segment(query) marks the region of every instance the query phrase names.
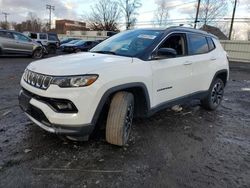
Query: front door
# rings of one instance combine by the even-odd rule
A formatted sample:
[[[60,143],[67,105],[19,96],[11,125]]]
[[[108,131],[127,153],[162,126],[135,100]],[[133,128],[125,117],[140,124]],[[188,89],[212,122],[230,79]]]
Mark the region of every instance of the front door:
[[[180,98],[189,94],[192,92],[190,85],[192,78],[192,63],[187,55],[187,43],[185,34],[172,34],[156,49],[156,53],[161,48],[170,48],[175,50],[177,54],[175,57],[167,57],[154,60],[151,61],[151,64],[153,72],[153,83],[154,103],[154,107],[156,107],[164,103],[164,102],[168,102],[174,99]]]

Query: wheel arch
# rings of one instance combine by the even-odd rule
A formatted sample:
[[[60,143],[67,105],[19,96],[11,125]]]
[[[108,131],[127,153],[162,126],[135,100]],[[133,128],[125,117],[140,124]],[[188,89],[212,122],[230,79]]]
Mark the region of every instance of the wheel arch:
[[[213,79],[211,83],[211,85],[213,81],[217,78],[220,78],[223,82],[225,86],[226,84],[227,83],[229,74],[227,69],[223,69],[218,71],[215,73],[215,74]]]
[[[150,101],[149,94],[147,88],[145,84],[140,82],[135,82],[137,83],[129,83],[113,87],[107,90],[103,95],[95,111],[94,115],[92,119],[92,123],[94,126],[97,122],[99,118],[101,113],[107,104],[108,106],[113,96],[116,92],[125,91],[132,93],[134,95],[135,105],[135,117],[142,117],[147,116],[148,112],[150,108]]]

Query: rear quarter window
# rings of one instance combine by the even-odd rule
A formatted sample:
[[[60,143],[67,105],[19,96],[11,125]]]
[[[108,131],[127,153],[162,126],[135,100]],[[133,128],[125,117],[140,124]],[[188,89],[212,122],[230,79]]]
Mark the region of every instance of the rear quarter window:
[[[212,38],[208,37],[207,38],[207,39],[209,50],[210,51],[214,50],[216,48]]]
[[[39,36],[39,38],[43,40],[46,39],[47,39],[47,35],[46,34],[40,33]]]
[[[208,53],[209,51],[209,49],[206,37],[202,36],[203,35],[194,34],[190,34],[188,35],[189,41],[189,54],[191,55],[195,55],[199,54]]]

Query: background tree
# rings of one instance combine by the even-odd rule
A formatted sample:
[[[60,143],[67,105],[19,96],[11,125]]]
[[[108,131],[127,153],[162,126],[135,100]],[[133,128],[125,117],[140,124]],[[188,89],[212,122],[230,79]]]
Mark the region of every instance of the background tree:
[[[200,8],[199,13],[199,19],[200,23],[205,25],[209,24],[215,20],[216,19],[221,18],[227,14],[228,8],[228,1],[226,0],[201,0]]]
[[[14,23],[12,23],[13,28],[17,31],[21,32],[25,31],[40,32],[41,32],[44,26],[40,18],[38,18],[36,14],[29,12],[27,18],[27,20],[22,22],[18,24]]]
[[[137,19],[136,18],[137,14],[138,16],[138,10],[142,5],[140,0],[119,0],[119,4],[122,10],[123,14],[125,18],[126,24],[126,29],[131,29],[135,24]]]
[[[9,29],[9,23],[7,22],[0,22],[0,28],[5,29]]]
[[[156,0],[155,3],[157,4],[157,8],[155,12],[155,16],[154,16],[156,21],[155,24],[156,25],[160,26],[158,27],[166,26],[167,24],[167,20],[169,16],[167,5],[167,2],[164,0]]]
[[[100,30],[113,31],[117,31],[118,29],[118,22],[120,18],[120,10],[118,2],[113,0],[99,0],[91,9],[93,10],[92,11],[89,16],[88,23],[89,28],[93,30]]]

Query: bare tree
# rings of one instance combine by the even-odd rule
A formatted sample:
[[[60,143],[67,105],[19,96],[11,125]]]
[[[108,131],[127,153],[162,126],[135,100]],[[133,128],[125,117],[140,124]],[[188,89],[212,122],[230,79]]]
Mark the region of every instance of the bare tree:
[[[126,29],[131,29],[135,24],[137,19],[136,18],[137,14],[138,16],[138,9],[142,6],[141,1],[142,0],[119,0],[119,3],[121,8],[126,21]]]
[[[226,0],[201,0],[200,8],[199,13],[199,21],[200,25],[205,25],[209,24],[215,20],[216,19],[221,18],[226,15],[226,14],[228,10],[228,1]]]
[[[0,28],[3,29],[9,29],[9,23],[7,22],[0,22]]]
[[[167,5],[167,2],[164,0],[156,0],[155,3],[157,4],[157,8],[155,12],[155,16],[154,16],[156,21],[155,25],[158,25],[159,27],[166,26],[167,24],[167,20],[169,16]]]
[[[89,16],[88,23],[89,28],[93,30],[100,30],[113,31],[117,31],[118,29],[118,22],[120,18],[120,11],[118,2],[113,0],[99,0],[91,9],[93,10],[92,11]]]
[[[27,20],[17,24],[18,23],[12,23],[13,28],[17,31],[21,32],[26,31],[41,32],[43,28],[44,27],[42,22],[40,18],[37,17],[37,15],[31,12],[29,12],[27,18]]]

